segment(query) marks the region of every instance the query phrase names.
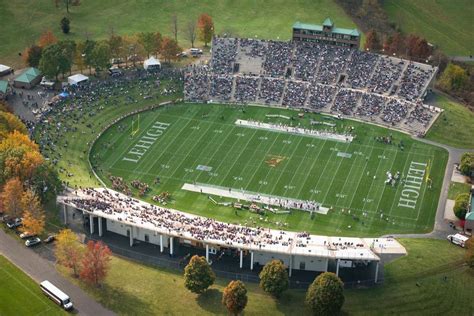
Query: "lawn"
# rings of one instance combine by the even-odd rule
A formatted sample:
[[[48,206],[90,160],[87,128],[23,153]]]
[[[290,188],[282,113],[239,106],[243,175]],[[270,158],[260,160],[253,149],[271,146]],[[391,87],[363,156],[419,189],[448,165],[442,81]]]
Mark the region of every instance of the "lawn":
[[[65,315],[66,313],[44,295],[41,291],[38,284],[20,270],[4,257],[0,255],[0,315],[8,316],[9,315],[37,315],[41,314],[48,315]]]
[[[407,248],[408,255],[389,263],[385,268],[385,285],[380,287],[362,290],[349,290],[346,295],[346,303],[344,308],[349,314],[366,315],[472,315],[474,311],[474,302],[471,297],[474,290],[474,271],[461,264],[464,253],[463,249],[444,240],[410,239],[402,239],[401,243]]]
[[[444,240],[414,239],[401,239],[409,255],[386,265],[385,275],[387,279],[384,285],[368,289],[346,290],[346,302],[342,310],[349,315],[385,314],[424,315],[450,314],[465,315],[472,314],[474,306],[471,297],[474,290],[474,274],[459,264],[465,250]],[[185,289],[182,275],[174,271],[151,267],[116,257],[112,259],[110,272],[103,286],[99,289],[89,287],[70,277],[68,271],[61,268],[62,273],[68,276],[73,282],[77,283],[104,305],[121,315],[134,314],[156,314],[185,315],[191,313],[195,315],[227,314],[220,301],[223,289],[228,280],[219,279],[206,294],[199,296],[192,294]],[[248,305],[245,311],[245,315],[305,315],[309,314],[303,303],[305,292],[300,290],[290,290],[284,293],[280,300],[275,300],[263,292],[256,284],[248,283]],[[421,286],[417,287],[417,281]]]
[[[383,3],[391,21],[396,22],[405,33],[415,33],[424,37],[430,42],[441,48],[447,55],[458,56],[466,56],[474,53],[474,37],[471,31],[474,13],[474,6],[471,0],[396,0],[388,0]]]
[[[434,141],[455,147],[460,148],[474,149],[474,112],[471,111],[466,107],[441,95],[437,95],[435,105],[445,110],[439,117],[428,132],[426,138]]]
[[[291,35],[291,26],[295,21],[320,24],[326,17],[330,17],[340,27],[356,27],[349,17],[331,0],[301,0],[289,2],[284,0],[259,1],[251,0],[234,1],[230,0],[180,1],[161,0],[151,1],[103,0],[99,1],[81,1],[81,6],[70,8],[71,32],[67,37],[76,40],[83,40],[87,37],[102,39],[108,37],[111,31],[121,34],[130,34],[145,31],[158,31],[165,35],[171,35],[171,15],[178,14],[179,42],[184,47],[191,46],[186,39],[185,31],[188,21],[195,20],[204,11],[214,18],[216,32],[220,34],[231,34],[236,36],[272,39],[289,39]],[[18,0],[12,1],[0,0],[0,21],[2,21],[2,31],[0,35],[0,63],[21,66],[21,60],[18,54],[28,45],[35,42],[42,31],[49,28],[60,38],[66,38],[60,31],[59,22],[66,13],[64,6],[56,9],[52,0]]]
[[[458,195],[464,193],[469,193],[470,191],[471,185],[466,183],[452,182],[451,181],[448,191],[448,199],[454,200],[457,196]]]
[[[94,146],[91,155],[93,164],[100,177],[111,188],[110,175],[123,177],[126,183],[139,180],[150,185],[152,191],[145,197],[149,202],[153,196],[163,192],[170,192],[173,199],[170,207],[228,222],[278,227],[296,231],[307,231],[318,234],[374,235],[398,232],[431,231],[447,157],[446,152],[440,148],[418,142],[403,134],[378,127],[351,121],[341,121],[315,114],[306,114],[304,119],[291,120],[266,118],[269,113],[296,117],[297,111],[259,107],[246,107],[244,113],[240,108],[220,105],[201,105],[181,104],[140,114],[140,129],[135,136],[131,137],[132,120],[138,121],[138,115],[126,119],[107,130]],[[261,217],[247,211],[235,212],[231,207],[218,207],[205,195],[181,190],[182,184],[195,182],[238,191],[242,190],[281,197],[316,201],[334,209],[326,215],[319,215],[312,221],[308,212],[296,211],[286,215],[271,214]],[[237,118],[310,127],[310,120],[335,122],[337,132],[343,132],[349,126],[354,127],[357,138],[353,143],[344,143],[285,133],[252,129],[234,124]],[[433,185],[431,189],[423,182],[418,203],[413,209],[398,205],[403,185],[399,183],[393,186],[384,184],[387,172],[407,174],[412,162],[429,165]],[[137,157],[129,153],[139,139],[151,131],[155,122],[170,124],[138,162],[128,160]],[[389,145],[376,141],[375,137],[393,135],[393,144]],[[270,161],[279,158],[279,164],[273,166]],[[219,201],[228,202],[233,200],[214,197]],[[198,170],[203,166],[211,169],[204,171]],[[404,150],[396,146],[403,142]],[[154,183],[159,176],[160,184]]]

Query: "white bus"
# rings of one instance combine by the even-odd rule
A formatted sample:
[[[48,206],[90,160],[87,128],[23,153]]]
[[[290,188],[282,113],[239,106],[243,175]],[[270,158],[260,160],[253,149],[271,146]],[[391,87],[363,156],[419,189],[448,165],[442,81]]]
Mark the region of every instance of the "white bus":
[[[69,310],[73,308],[73,305],[69,297],[50,282],[46,280],[40,283],[40,287],[44,294],[46,295],[55,302],[66,310]]]
[[[462,235],[458,233],[459,234],[452,235],[448,235],[447,238],[449,240],[454,244],[458,245],[462,247],[465,247],[465,244],[469,238],[469,237]]]

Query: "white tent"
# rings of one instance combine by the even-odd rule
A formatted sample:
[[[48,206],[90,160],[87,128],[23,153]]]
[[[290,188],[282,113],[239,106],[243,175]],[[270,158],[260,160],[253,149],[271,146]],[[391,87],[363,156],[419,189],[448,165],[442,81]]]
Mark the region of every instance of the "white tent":
[[[88,81],[89,78],[86,76],[82,74],[77,74],[68,77],[68,83],[71,85],[76,85],[81,83],[84,82]]]
[[[147,70],[156,70],[161,68],[161,64],[159,60],[158,60],[152,56],[148,59],[144,61],[144,69]]]
[[[11,73],[12,71],[11,67],[1,64],[0,65],[0,76],[6,75]]]

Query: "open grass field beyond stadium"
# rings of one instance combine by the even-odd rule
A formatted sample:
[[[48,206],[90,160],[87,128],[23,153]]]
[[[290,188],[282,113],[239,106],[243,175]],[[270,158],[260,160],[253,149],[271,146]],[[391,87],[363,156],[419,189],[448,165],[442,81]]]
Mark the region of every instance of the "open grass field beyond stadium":
[[[38,284],[31,279],[19,269],[11,263],[4,257],[0,255],[0,315],[63,315],[68,314],[63,311],[43,294],[40,289]]]
[[[172,194],[171,207],[228,222],[275,227],[322,234],[357,235],[376,235],[384,233],[427,232],[432,228],[448,154],[442,149],[413,140],[407,135],[371,125],[314,114],[306,114],[304,119],[297,119],[297,112],[289,110],[250,106],[245,108],[217,105],[198,105],[182,104],[154,110],[140,114],[139,130],[132,136],[132,120],[136,130],[138,125],[138,115],[129,117],[108,129],[92,147],[91,160],[99,176],[110,186],[109,175],[123,177],[127,184],[137,179],[150,185],[152,191],[144,198],[150,202],[152,196],[166,191]],[[229,207],[218,206],[211,202],[206,195],[181,190],[182,184],[194,182],[291,198],[316,201],[334,209],[326,215],[317,215],[313,220],[308,212],[298,211],[283,215],[270,214],[262,216],[246,211],[235,212]],[[336,124],[336,132],[342,132],[352,125],[357,136],[353,143],[343,143],[273,131],[253,129],[235,125],[235,119],[249,119],[287,124],[298,124],[309,127],[311,120]],[[400,182],[393,187],[385,184],[388,171],[394,174],[398,171],[406,176],[411,166],[421,170],[432,179],[431,189],[425,180],[417,191],[416,205],[409,207],[399,206],[404,185]],[[137,144],[154,134],[159,135],[147,149],[137,149]],[[393,145],[380,142],[374,138],[393,135]],[[295,116],[294,120],[265,117],[269,114]],[[219,202],[230,202],[230,199],[214,197]],[[401,141],[405,150],[398,148]],[[161,183],[154,184],[158,176]],[[159,134],[155,126],[161,126]],[[139,156],[133,152],[143,152]]]

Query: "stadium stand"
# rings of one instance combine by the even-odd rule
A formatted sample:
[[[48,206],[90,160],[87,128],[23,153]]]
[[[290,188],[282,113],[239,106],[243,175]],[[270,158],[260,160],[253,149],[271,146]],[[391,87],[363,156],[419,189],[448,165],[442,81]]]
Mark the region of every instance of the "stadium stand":
[[[246,104],[251,103],[298,108],[338,115],[343,115],[388,126],[418,135],[423,135],[435,119],[441,110],[423,104],[423,98],[438,69],[430,65],[348,48],[308,42],[291,42],[215,37],[213,43],[210,67],[189,66],[185,76],[185,100],[191,102],[216,102]]]

